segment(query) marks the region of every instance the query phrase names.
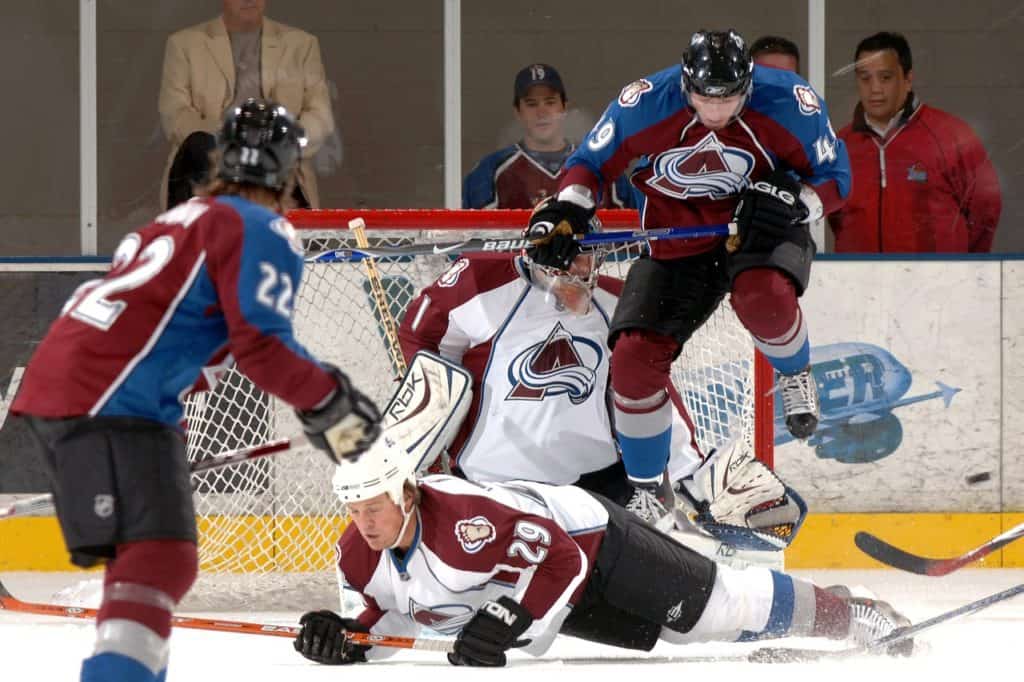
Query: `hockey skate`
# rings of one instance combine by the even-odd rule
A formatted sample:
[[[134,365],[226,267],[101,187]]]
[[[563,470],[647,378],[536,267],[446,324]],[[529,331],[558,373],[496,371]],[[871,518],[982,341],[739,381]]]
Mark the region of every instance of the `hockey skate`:
[[[781,395],[787,428],[795,439],[804,440],[810,437],[816,429],[819,419],[819,403],[815,379],[809,366],[799,373],[792,375],[777,374],[777,389]]]
[[[861,597],[851,597],[847,600],[850,612],[850,624],[849,639],[859,645],[866,645],[882,637],[887,636],[900,629],[911,626],[910,620],[898,612],[887,602]],[[913,652],[914,644],[913,638],[908,638],[890,644],[885,651],[889,656],[909,656]],[[833,588],[825,588],[839,596],[839,592]]]
[[[672,512],[675,506],[674,493],[666,480],[650,485],[639,485],[633,482],[634,490],[633,494],[625,506],[626,511],[631,513],[662,532],[666,532],[675,527],[675,519]]]

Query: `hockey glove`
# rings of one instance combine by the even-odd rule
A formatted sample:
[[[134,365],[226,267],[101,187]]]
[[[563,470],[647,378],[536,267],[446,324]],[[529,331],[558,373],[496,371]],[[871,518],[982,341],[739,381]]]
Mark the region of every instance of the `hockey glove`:
[[[381,415],[373,401],[353,387],[347,376],[334,366],[325,365],[326,369],[334,376],[339,386],[321,407],[307,411],[297,410],[296,413],[311,444],[325,452],[332,461],[340,464],[342,459],[360,454],[370,447],[379,434]]]
[[[787,172],[777,169],[767,177],[752,184],[744,191],[734,213],[734,220],[737,224],[741,243],[745,248],[754,236],[763,236],[775,244],[789,239],[795,229],[806,230],[800,223],[808,217],[808,210],[800,198],[801,184]]]
[[[534,619],[522,605],[507,596],[502,596],[496,601],[489,601],[483,604],[470,621],[464,626],[454,644],[454,651],[448,654],[448,660],[453,665],[488,667],[502,667],[506,665],[506,651],[510,648],[527,645],[530,640],[516,641],[529,628]]]
[[[580,251],[580,246],[573,235],[586,233],[589,220],[594,214],[594,208],[588,209],[574,202],[549,197],[536,206],[530,218],[529,224],[524,233],[524,238],[531,241],[532,245],[526,249],[527,256],[537,264],[567,271]]]
[[[352,643],[345,636],[345,632],[368,632],[369,630],[357,620],[342,617],[328,610],[306,612],[300,619],[301,628],[293,643],[294,648],[305,657],[318,663],[330,665],[341,665],[366,661],[365,653],[370,647]]]

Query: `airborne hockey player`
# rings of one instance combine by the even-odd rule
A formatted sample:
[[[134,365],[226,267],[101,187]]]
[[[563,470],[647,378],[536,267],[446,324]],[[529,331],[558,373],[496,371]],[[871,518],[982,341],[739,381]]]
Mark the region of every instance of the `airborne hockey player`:
[[[650,256],[632,266],[610,328],[615,424],[627,472],[635,485],[655,488],[667,458],[673,414],[668,392],[670,366],[692,334],[706,321],[727,293],[737,316],[776,371],[788,428],[796,438],[808,438],[818,425],[818,394],[809,367],[808,327],[797,300],[807,286],[814,249],[807,224],[841,207],[852,186],[846,148],[832,131],[824,102],[798,74],[754,65],[741,36],[731,31],[701,31],[693,35],[681,63],[626,85],[567,163],[557,196],[537,206],[530,220],[530,237],[543,243],[531,255],[540,264],[565,268],[578,251],[571,234],[580,231],[594,211],[594,197],[635,159],[641,159],[630,180],[642,194],[642,226],[647,229],[737,222],[739,247],[720,237],[653,242]]]
[[[386,429],[373,447],[354,461],[345,459],[337,468],[333,483],[352,520],[339,542],[339,570],[348,586],[362,593],[366,608],[355,618],[344,618],[330,611],[306,612],[293,645],[303,656],[324,664],[350,664],[384,657],[395,650],[354,645],[343,636],[346,631],[416,637],[422,627],[456,639],[449,661],[454,665],[504,666],[508,649],[520,647],[532,655],[542,655],[559,633],[622,648],[649,651],[659,639],[673,643],[744,640],[788,636],[826,637],[864,643],[910,623],[885,602],[847,597],[845,589],[824,589],[785,574],[759,567],[736,570],[717,564],[678,543],[606,499],[573,486],[555,486],[526,482],[479,484],[442,474],[416,479],[416,444],[406,445],[416,432]],[[909,653],[913,641],[902,640],[891,653]]]
[[[294,406],[311,442],[334,459],[364,450],[377,434],[379,415],[371,401],[353,388],[341,370],[320,364],[294,339],[291,307],[303,270],[302,248],[282,212],[292,190],[305,133],[286,110],[273,102],[251,99],[227,112],[217,143],[216,179],[206,191],[210,198],[186,201],[125,238],[115,251],[110,273],[77,289],[30,361],[11,411],[23,416],[37,441],[39,455],[50,476],[60,526],[73,563],[81,568],[106,563],[94,653],[82,662],[82,682],[160,682],[166,678],[172,612],[197,577],[197,533],[185,444],[179,426],[184,396],[234,362],[256,384]]]
[[[408,306],[398,334],[407,360],[425,350],[465,369],[472,378],[472,404],[454,421],[459,430],[443,459],[449,471],[473,481],[532,480],[555,485],[574,484],[607,497],[664,531],[675,525],[690,536],[685,542],[707,553],[727,552],[733,561],[773,562],[777,556],[755,550],[780,550],[793,540],[806,512],[805,503],[735,439],[703,461],[694,438],[694,427],[678,393],[669,384],[672,422],[668,477],[678,489],[679,510],[671,515],[676,496],[665,486],[655,494],[629,484],[618,446],[630,434],[615,435],[610,408],[610,370],[609,327],[617,309],[623,281],[597,273],[607,252],[599,246],[576,254],[566,270],[537,262],[529,252],[515,258],[473,257],[458,260]],[[601,230],[594,216],[586,224],[583,234]],[[731,486],[722,485],[727,470]],[[721,550],[719,540],[730,546]]]

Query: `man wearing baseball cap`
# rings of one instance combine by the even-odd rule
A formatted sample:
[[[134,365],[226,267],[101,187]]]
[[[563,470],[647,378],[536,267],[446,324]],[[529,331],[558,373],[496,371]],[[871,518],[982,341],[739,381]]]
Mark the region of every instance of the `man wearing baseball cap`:
[[[524,133],[521,141],[485,156],[463,180],[463,208],[530,208],[555,192],[563,163],[576,148],[565,136],[564,129],[568,101],[563,81],[557,70],[549,64],[533,63],[520,70],[514,80],[513,107]],[[631,193],[622,178],[602,204],[615,207],[630,207]]]

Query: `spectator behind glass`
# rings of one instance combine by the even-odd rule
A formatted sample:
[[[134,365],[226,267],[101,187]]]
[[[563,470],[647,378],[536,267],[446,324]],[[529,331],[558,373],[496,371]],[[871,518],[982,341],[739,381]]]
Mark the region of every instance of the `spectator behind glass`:
[[[161,205],[169,208],[193,196],[193,187],[205,182],[209,166],[208,156],[214,145],[213,132],[217,129],[226,109],[251,97],[274,99],[294,114],[306,131],[308,138],[299,170],[294,199],[299,207],[316,207],[320,204],[311,159],[334,128],[318,40],[308,33],[264,18],[265,0],[223,0],[222,16],[173,34],[167,39],[159,101],[161,122],[172,148],[161,184]]]
[[[799,74],[800,66],[800,54],[798,46],[792,41],[783,37],[767,35],[759,38],[752,43],[750,50],[751,56],[756,64],[791,71]]]
[[[568,102],[564,85],[559,73],[550,65],[537,63],[523,68],[515,77],[513,106],[524,133],[523,138],[517,143],[484,157],[463,180],[463,208],[532,208],[543,199],[555,193],[563,163],[577,147],[565,137],[564,128]],[[601,203],[602,207],[630,207],[634,205],[628,181],[622,176]]]
[[[1001,195],[997,175],[980,140],[962,119],[920,102],[912,89],[913,72],[911,50],[905,38],[897,33],[881,32],[862,40],[855,50],[855,70],[859,100],[851,123],[838,134],[846,142],[853,170],[853,191],[844,207],[830,217],[837,252],[989,252],[1001,212]]]

